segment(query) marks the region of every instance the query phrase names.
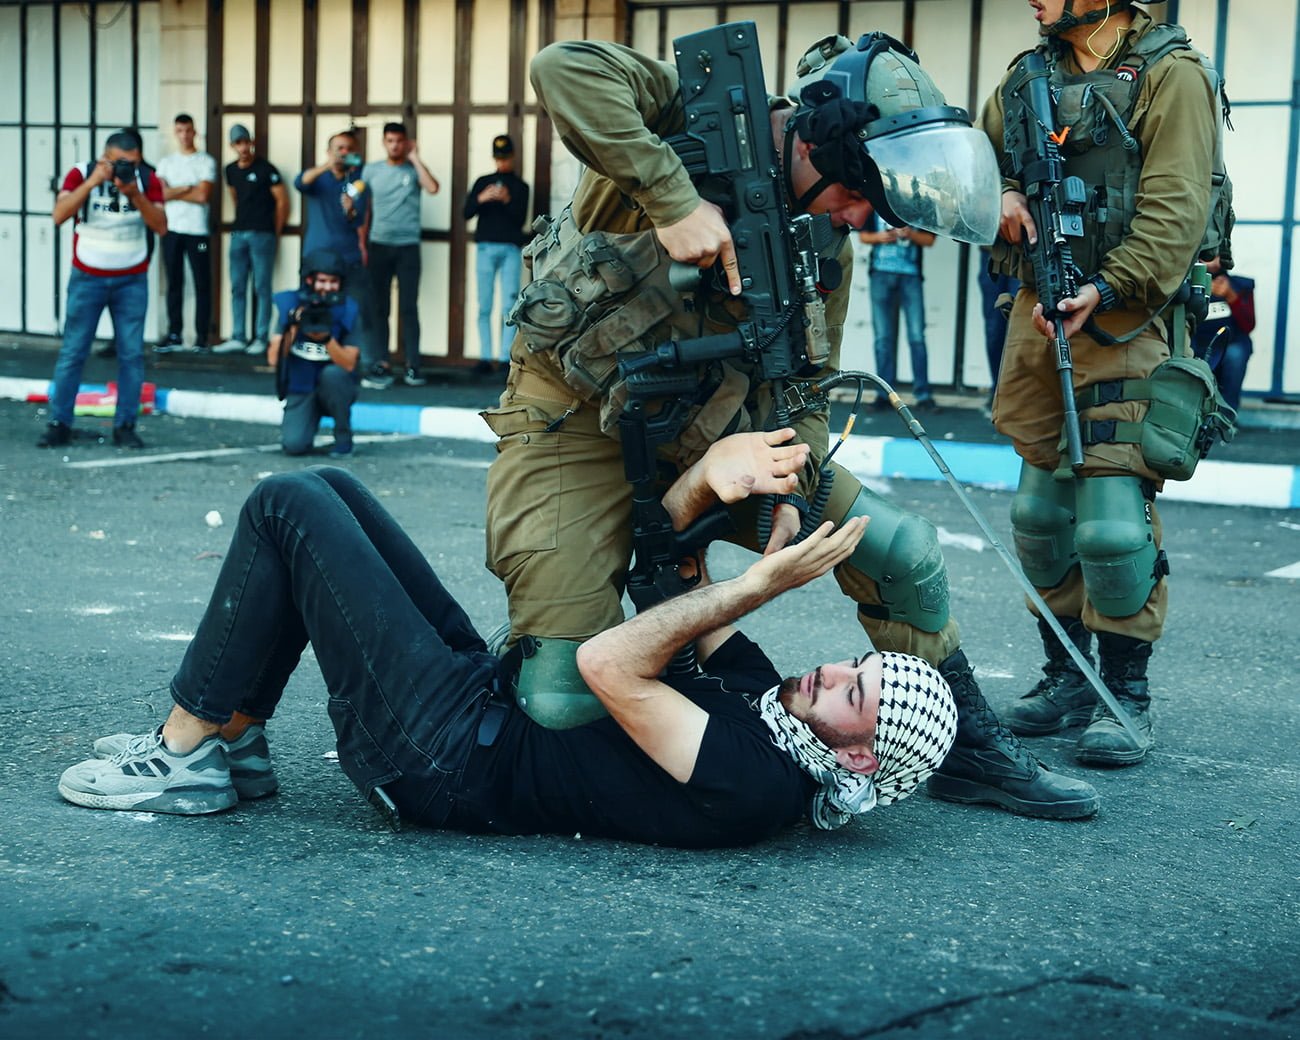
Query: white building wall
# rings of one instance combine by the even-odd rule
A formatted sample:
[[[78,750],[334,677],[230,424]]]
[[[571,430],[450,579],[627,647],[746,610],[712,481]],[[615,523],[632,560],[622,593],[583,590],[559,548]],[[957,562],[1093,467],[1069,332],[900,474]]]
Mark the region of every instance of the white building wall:
[[[96,153],[108,131],[130,119],[131,17],[90,25],[85,4],[0,4],[0,149],[24,156],[23,205],[0,200],[0,250],[22,262],[0,266],[0,329],[57,335],[70,251],[70,228],[55,230],[49,218],[55,187],[70,165]],[[1256,353],[1246,377],[1247,392],[1269,390],[1280,343],[1286,343],[1281,389],[1300,394],[1300,263],[1283,264],[1287,245],[1294,257],[1300,233],[1281,224],[1288,204],[1300,210],[1300,186],[1286,168],[1293,129],[1297,0],[1229,0],[1224,40],[1219,41],[1219,4],[1184,0],[1176,11],[1197,45],[1213,56],[1222,51],[1236,129],[1225,141],[1241,221],[1234,236],[1238,271],[1257,279]],[[764,49],[769,84],[781,89],[803,45],[836,29],[843,8],[853,33],[879,28],[901,37],[909,9],[914,46],[951,101],[976,108],[993,89],[1012,55],[1034,42],[1033,26],[1022,4],[983,0],[978,53],[970,55],[972,0],[864,0],[847,4],[814,1],[788,4],[724,4],[726,18],[755,20],[765,41],[778,39],[782,13],[788,18],[786,68],[779,70],[774,46]],[[256,0],[227,0],[220,6],[225,114],[220,127],[207,127],[208,4],[203,0],[140,1],[134,42],[139,68],[136,115],[152,160],[172,149],[171,116],[189,110],[222,167],[230,158],[225,132],[234,121],[252,122],[239,106],[254,106]],[[464,328],[449,331],[449,237],[463,200],[452,197],[449,170],[454,131],[451,115],[423,114],[415,126],[422,154],[444,185],[442,194],[423,201],[422,226],[438,239],[425,242],[421,310],[426,354],[446,354],[452,337],[462,337],[467,357],[477,357],[472,242],[467,242]],[[484,104],[509,102],[498,42],[510,26],[510,0],[480,0],[473,5],[474,44],[469,55],[455,53],[456,17],[454,0],[424,0],[419,10],[418,100],[451,102],[456,64],[470,60],[472,100]],[[927,325],[932,381],[979,386],[988,383],[973,250],[967,272],[964,361],[956,373],[959,285],[958,246],[940,241],[926,255]],[[375,129],[400,108],[402,0],[372,0],[368,27],[369,113],[357,122]],[[304,5],[294,0],[270,0],[269,100],[284,107],[302,105]],[[351,0],[320,0],[321,34],[317,57],[319,101],[350,102],[353,31]],[[623,5],[611,0],[553,0],[555,36],[624,39]],[[263,152],[290,181],[302,166],[302,116],[296,112],[272,112]],[[858,278],[844,352],[846,366],[871,362],[869,306]],[[721,8],[716,3],[665,5],[666,39],[712,24]],[[628,3],[627,33],[634,45],[654,53],[660,37],[660,8]],[[473,115],[468,128],[469,176],[486,168],[487,141],[502,128],[500,116]],[[553,141],[552,208],[558,210],[577,178],[577,164]],[[282,241],[275,284],[291,284],[296,278],[299,239],[291,233]],[[225,241],[220,246],[219,334],[228,333]],[[523,176],[534,184],[535,120],[526,119]],[[535,50],[540,26],[539,0],[528,3],[528,47]],[[161,309],[156,264],[148,332],[157,335]],[[312,154],[321,153],[335,117],[320,116]],[[291,227],[301,223],[300,198],[291,188]],[[100,61],[92,77],[89,59],[92,36]],[[909,377],[906,351],[900,348],[900,374]],[[219,186],[221,216],[229,219],[223,185]]]

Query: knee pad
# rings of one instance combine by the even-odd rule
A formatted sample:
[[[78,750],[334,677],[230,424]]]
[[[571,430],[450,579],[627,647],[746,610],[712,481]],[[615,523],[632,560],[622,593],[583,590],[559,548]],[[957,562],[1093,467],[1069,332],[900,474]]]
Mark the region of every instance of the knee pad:
[[[596,720],[609,714],[605,707],[583,682],[575,659],[580,642],[547,637],[522,636],[512,651],[520,653],[520,662],[513,684],[513,692],[517,705],[536,722],[547,729],[568,729]]]
[[[938,632],[947,624],[949,616],[949,587],[945,564],[934,526],[916,514],[907,512],[863,487],[843,519],[864,515],[870,518],[863,537],[848,562],[876,581],[889,620],[908,623],[925,632]]]
[[[1156,572],[1158,551],[1154,539],[1149,503],[1143,494],[1139,477],[1088,477],[1077,481],[1078,522],[1076,544],[1088,599],[1100,615],[1113,618],[1129,617],[1143,607],[1158,579]]]
[[[1018,488],[1011,506],[1011,519],[1014,542],[1022,568],[1032,584],[1040,588],[1054,588],[1060,585],[1073,567],[1079,563],[1076,547],[1076,497],[1074,480],[1057,481],[1049,471],[1023,463]]]

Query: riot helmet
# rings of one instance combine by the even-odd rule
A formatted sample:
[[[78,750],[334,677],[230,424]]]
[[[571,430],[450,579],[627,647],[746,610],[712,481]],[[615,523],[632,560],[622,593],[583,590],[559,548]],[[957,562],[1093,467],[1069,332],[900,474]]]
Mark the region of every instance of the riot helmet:
[[[837,182],[862,193],[884,220],[895,226],[912,226],[972,244],[988,245],[996,237],[1000,215],[1000,178],[992,147],[985,134],[973,128],[967,111],[947,104],[941,92],[920,66],[915,52],[883,32],[864,34],[855,45],[844,36],[830,36],[816,43],[800,60],[791,96],[797,105],[786,129],[787,178],[792,129],[811,147],[810,160],[823,178],[797,202],[801,209],[829,184]]]

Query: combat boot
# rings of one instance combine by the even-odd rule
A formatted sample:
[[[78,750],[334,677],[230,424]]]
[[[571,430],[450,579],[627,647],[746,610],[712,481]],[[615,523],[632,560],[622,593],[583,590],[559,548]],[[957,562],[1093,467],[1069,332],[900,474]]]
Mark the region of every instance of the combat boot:
[[[1080,736],[1076,748],[1076,757],[1082,762],[1095,765],[1125,766],[1141,762],[1154,742],[1149,709],[1150,700],[1146,672],[1152,648],[1150,643],[1125,636],[1108,633],[1098,633],[1098,644],[1102,679],[1143,737],[1142,742],[1135,742],[1103,701],[1097,704],[1090,725]]]
[[[952,802],[993,804],[1022,815],[1063,819],[1086,818],[1098,812],[1099,798],[1092,785],[1048,771],[1031,755],[1026,747],[1000,722],[982,695],[964,652],[957,650],[937,666],[953,693],[958,716],[955,742],[944,761],[929,779],[926,787],[931,796]]]
[[[1047,660],[1043,667],[1044,677],[1006,711],[1005,720],[1009,730],[1020,736],[1038,736],[1057,732],[1068,727],[1087,723],[1091,718],[1097,699],[1096,692],[1047,623],[1041,619],[1037,621]],[[1077,617],[1057,617],[1059,622],[1069,638],[1092,665],[1091,634]]]

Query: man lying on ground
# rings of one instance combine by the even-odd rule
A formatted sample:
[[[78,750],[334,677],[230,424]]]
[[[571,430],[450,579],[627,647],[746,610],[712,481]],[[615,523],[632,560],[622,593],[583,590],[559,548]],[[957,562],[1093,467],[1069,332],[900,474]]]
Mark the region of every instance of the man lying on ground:
[[[942,761],[954,738],[957,716],[949,689],[934,668],[918,658],[873,652],[782,680],[761,650],[730,625],[754,608],[831,570],[857,546],[867,521],[854,517],[836,531],[827,523],[805,541],[760,558],[737,578],[701,585],[588,640],[577,652],[582,676],[611,714],[582,726],[558,731],[539,727],[508,696],[503,668],[411,540],[357,479],[338,468],[317,468],[263,479],[247,499],[209,605],[170,687],[175,704],[166,722],[148,734],[97,741],[103,754],[64,771],[58,791],[79,806],[192,814],[218,811],[277,790],[264,728],[309,641],[326,681],[341,767],[361,790],[395,819],[470,832],[583,834],[690,847],[739,845],[766,838],[806,816],[827,830],[908,794]],[[789,430],[735,435],[717,443],[668,490],[664,503],[679,529],[716,503],[790,490],[808,455]],[[676,651],[694,641],[702,671],[682,677],[660,675]]]

